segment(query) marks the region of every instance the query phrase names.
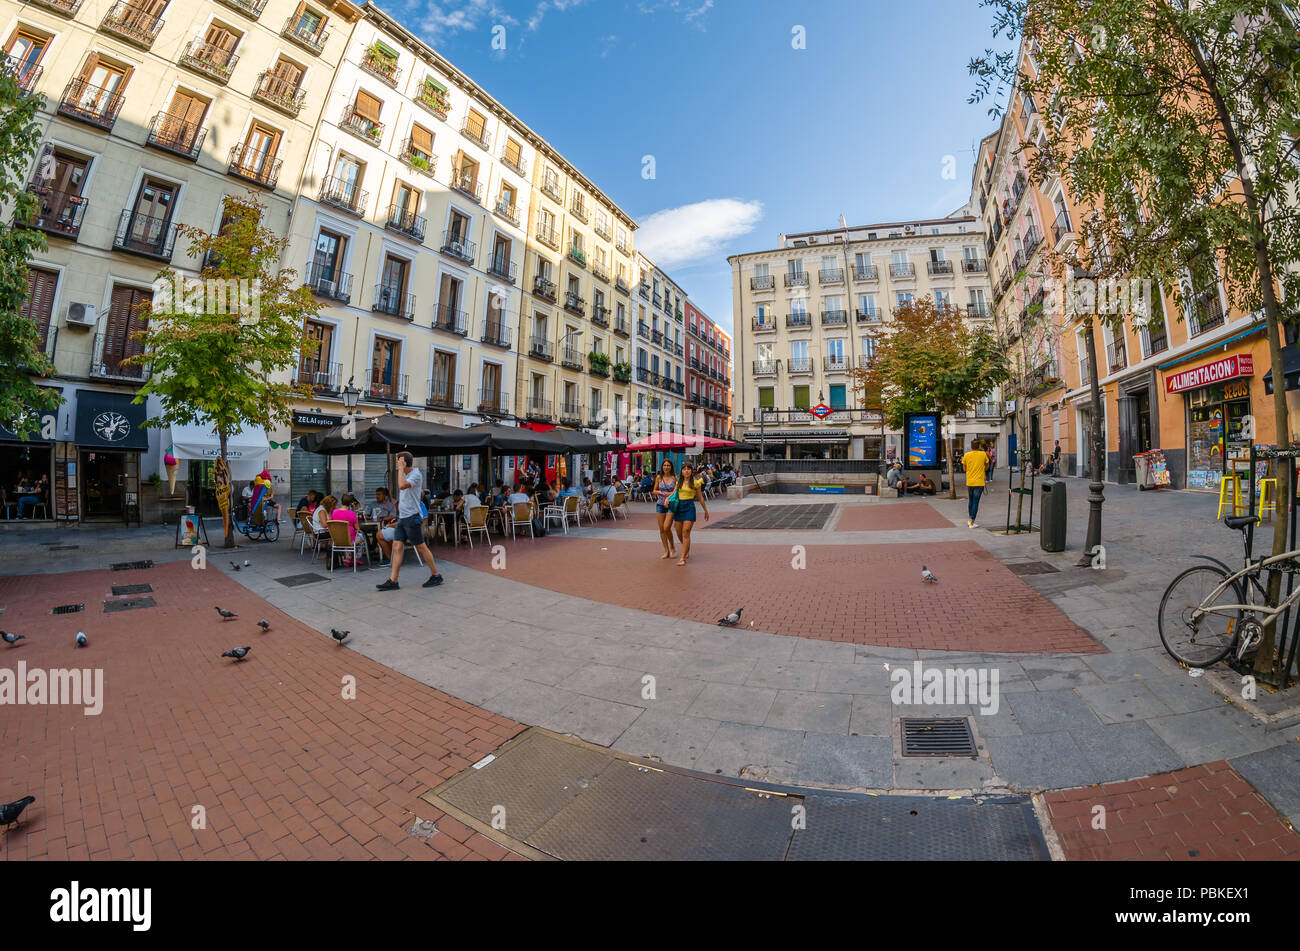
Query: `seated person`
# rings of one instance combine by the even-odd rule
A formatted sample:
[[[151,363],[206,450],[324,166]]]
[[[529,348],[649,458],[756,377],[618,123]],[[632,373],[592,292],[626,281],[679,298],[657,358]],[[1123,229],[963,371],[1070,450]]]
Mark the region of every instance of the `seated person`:
[[[516,491],[510,494],[507,498],[508,506],[512,508],[516,503],[528,503],[530,507],[530,518],[535,518],[537,512],[535,503],[533,499],[533,488],[532,483],[525,479]]]
[[[375,491],[375,501],[370,510],[370,517],[382,525],[396,520],[397,514],[397,506],[393,501],[386,487],[380,486]]]
[[[350,508],[345,500],[331,510],[329,519],[343,521],[348,524],[349,540],[355,543],[359,522],[358,516],[354,509]],[[344,495],[344,500],[352,497],[349,495]]]
[[[317,490],[309,490],[307,494],[301,499],[295,508],[295,511],[300,512],[312,513],[319,504],[322,496]]]
[[[888,488],[898,488],[899,484],[906,481],[901,465],[897,462],[893,462],[889,467],[886,478]]]
[[[906,489],[914,494],[931,495],[935,495],[935,486],[932,480],[923,472],[916,483],[910,483],[906,484]]]
[[[645,473],[640,480],[640,491],[648,496],[651,491],[653,484],[653,475],[649,473]]]
[[[581,498],[581,493],[577,488],[571,487],[568,478],[560,479],[560,490],[557,496],[557,500],[571,496]]]
[[[312,510],[311,523],[317,540],[328,540],[330,535],[327,523],[332,517],[332,513],[339,503],[335,496],[328,495]]]

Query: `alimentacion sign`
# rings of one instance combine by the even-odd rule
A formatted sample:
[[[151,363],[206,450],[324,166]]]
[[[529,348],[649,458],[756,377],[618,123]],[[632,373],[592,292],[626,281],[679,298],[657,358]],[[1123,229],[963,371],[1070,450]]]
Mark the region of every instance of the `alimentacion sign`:
[[[1199,388],[1239,377],[1249,377],[1254,375],[1253,356],[1249,354],[1235,354],[1203,365],[1167,375],[1165,379],[1167,393],[1171,394]]]

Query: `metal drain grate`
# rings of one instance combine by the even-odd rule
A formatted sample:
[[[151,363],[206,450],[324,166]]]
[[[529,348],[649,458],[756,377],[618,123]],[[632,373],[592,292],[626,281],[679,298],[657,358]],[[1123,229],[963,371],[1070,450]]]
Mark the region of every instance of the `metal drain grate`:
[[[111,590],[114,596],[133,595],[152,593],[153,591],[152,585],[148,583],[140,584],[113,585]]]
[[[1059,569],[1045,562],[1038,561],[1033,562],[1006,564],[1008,570],[1017,575],[1033,575],[1059,572]]]
[[[84,603],[62,605],[52,608],[50,613],[53,615],[58,615],[82,612],[84,609]]]
[[[148,569],[154,567],[152,560],[139,561],[118,563],[110,564],[111,571],[135,570]]]
[[[154,599],[150,597],[143,597],[139,598],[129,598],[117,601],[103,601],[103,608],[105,613],[112,613],[156,606]]]
[[[978,754],[969,718],[958,718],[901,718],[903,755],[918,757],[963,757],[976,758]]]
[[[330,580],[326,577],[311,572],[274,579],[276,582],[288,587],[295,587]]]

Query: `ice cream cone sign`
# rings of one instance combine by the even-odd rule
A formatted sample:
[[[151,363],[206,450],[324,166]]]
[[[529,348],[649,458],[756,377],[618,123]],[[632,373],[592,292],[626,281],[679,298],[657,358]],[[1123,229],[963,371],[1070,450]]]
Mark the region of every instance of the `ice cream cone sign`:
[[[168,477],[169,487],[169,494],[174,494],[176,480],[179,467],[179,463],[175,456],[170,452],[164,454],[164,463]]]

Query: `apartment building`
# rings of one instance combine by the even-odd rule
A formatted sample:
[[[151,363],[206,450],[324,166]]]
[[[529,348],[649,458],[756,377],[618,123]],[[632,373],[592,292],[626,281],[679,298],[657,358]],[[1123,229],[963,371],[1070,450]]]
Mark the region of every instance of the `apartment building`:
[[[887,331],[893,309],[924,297],[963,308],[974,326],[991,320],[984,237],[978,220],[966,206],[945,218],[883,223],[781,235],[776,248],[731,256],[738,384],[734,396],[735,438],[763,446],[768,456],[876,459],[901,450],[901,434],[885,431],[879,412],[863,407],[854,391],[851,371],[873,357],[876,340]],[[1004,444],[1000,395],[994,392],[953,422],[963,442],[977,435]]]
[[[687,369],[686,407],[687,415],[687,431],[719,438],[730,438],[731,377],[730,338],[688,299],[685,306],[687,337],[686,351]]]
[[[139,306],[150,299],[156,271],[167,265],[194,276],[200,266],[176,234],[180,224],[213,231],[220,225],[225,196],[251,191],[265,207],[265,224],[284,234],[327,88],[359,10],[347,3],[288,0],[194,0],[181,7],[166,0],[46,0],[25,4],[2,0],[5,67],[28,93],[41,96],[41,143],[27,182],[39,205],[35,218],[14,225],[42,230],[49,246],[32,260],[26,313],[37,323],[58,375],[49,382],[65,399],[45,435],[21,445],[0,429],[0,466],[9,485],[16,470],[50,477],[51,511],[36,513],[63,520],[139,518],[140,480],[164,470],[160,459],[169,442],[166,430],[140,430],[139,423],[159,410],[155,400],[137,407],[130,402],[151,368],[123,363],[139,351],[131,335],[143,326]],[[211,492],[211,463],[196,463],[187,474],[197,495]]]
[[[1165,456],[1173,486],[1215,489],[1234,458],[1249,451],[1249,419],[1253,419],[1255,442],[1276,441],[1265,378],[1270,368],[1263,320],[1230,308],[1221,278],[1197,288],[1186,274],[1183,307],[1176,302],[1173,288],[1153,286],[1148,303],[1136,305],[1145,320],[1093,320],[1105,442],[1104,480],[1126,484],[1135,480],[1133,454],[1159,448]],[[1063,273],[1063,259],[1049,257],[1048,250],[1067,256],[1079,239],[1077,228],[1094,210],[1078,204],[1060,178],[1032,182],[1020,152],[1047,144],[1046,122],[1065,122],[1052,103],[1037,102],[1017,87],[999,129],[982,141],[971,198],[979,203],[992,272],[996,324],[1016,370],[1016,435],[1026,433],[1028,457],[1038,464],[1059,438],[1066,474],[1087,474],[1092,405],[1084,326],[1069,294],[1052,294],[1069,276]],[[1036,70],[1032,44],[1020,48],[1022,67],[1031,77]],[[1100,293],[1097,309],[1105,309],[1107,293]],[[1128,285],[1129,300],[1142,300]]]
[[[671,278],[644,255],[637,253],[638,284],[635,305],[635,378],[632,432],[634,436],[643,436],[659,431],[683,432],[686,384],[685,379],[685,342],[684,338],[686,294]]]

